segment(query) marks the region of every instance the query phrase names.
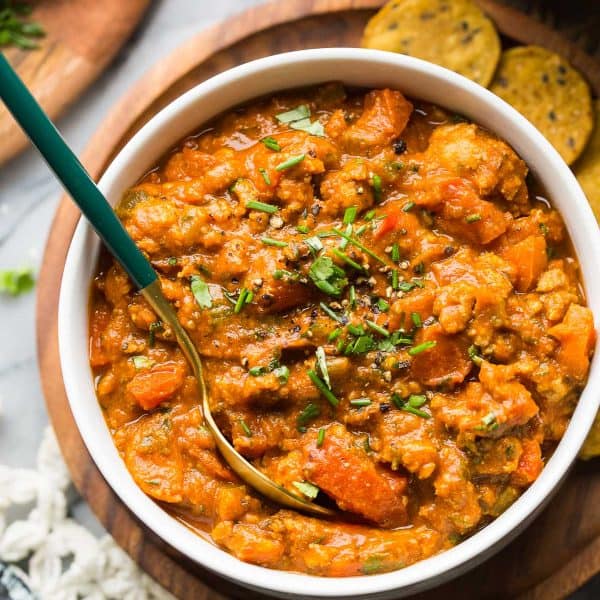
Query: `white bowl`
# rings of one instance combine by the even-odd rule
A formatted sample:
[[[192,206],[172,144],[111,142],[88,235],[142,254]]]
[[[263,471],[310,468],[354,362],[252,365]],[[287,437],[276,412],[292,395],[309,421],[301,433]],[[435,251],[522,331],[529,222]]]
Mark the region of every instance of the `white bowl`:
[[[458,546],[406,568],[386,574],[343,578],[327,578],[267,569],[242,562],[191,532],[159,507],[137,487],[116,450],[96,398],[88,360],[88,294],[98,255],[99,241],[85,221],[78,225],[70,247],[62,281],[59,311],[59,340],[62,371],[71,409],[86,446],[105,479],[135,515],[166,542],[201,565],[236,583],[270,595],[291,598],[398,598],[440,584],[483,561],[522,530],[543,507],[566,474],[586,436],[600,402],[600,353],[597,346],[588,382],[565,435],[536,482],[500,517]],[[380,51],[342,48],[301,51],[269,57],[234,68],[204,82],[171,103],[139,131],[113,161],[100,181],[100,187],[112,204],[174,144],[218,114],[252,98],[286,89],[335,80],[354,86],[373,88],[385,86],[399,89],[409,96],[429,101],[459,113],[497,133],[514,147],[543,185],[565,221],[581,265],[588,302],[597,320],[600,313],[600,237],[596,221],[574,176],[553,147],[526,119],[489,91],[446,69],[412,58]]]

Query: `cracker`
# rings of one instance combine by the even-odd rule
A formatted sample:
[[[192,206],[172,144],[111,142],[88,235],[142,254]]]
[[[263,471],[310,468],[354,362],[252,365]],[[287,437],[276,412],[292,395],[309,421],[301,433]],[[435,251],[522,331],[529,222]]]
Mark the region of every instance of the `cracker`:
[[[600,455],[600,411],[596,416],[593,424],[580,452],[579,457],[583,459],[590,459]]]
[[[457,72],[484,86],[488,85],[492,78],[500,57],[501,47],[498,34],[493,24],[471,0],[393,0],[385,5],[369,22],[364,32],[361,46],[406,54],[435,63]]]
[[[583,153],[574,166],[574,172],[600,224],[600,100],[594,101],[595,127],[591,137]],[[598,437],[600,445],[600,424]]]
[[[568,164],[572,164],[584,149],[593,128],[592,103],[590,88],[580,73],[559,55],[537,46],[523,46],[510,49],[504,52],[494,79],[490,87],[492,91],[512,105],[535,125],[556,148]]]

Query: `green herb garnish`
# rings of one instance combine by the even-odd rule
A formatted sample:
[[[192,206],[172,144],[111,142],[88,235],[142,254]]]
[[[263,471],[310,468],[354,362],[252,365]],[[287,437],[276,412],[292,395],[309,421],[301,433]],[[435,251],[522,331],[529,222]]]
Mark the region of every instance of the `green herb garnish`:
[[[348,283],[345,271],[333,263],[332,259],[326,256],[319,256],[312,264],[309,270],[309,277],[317,288],[328,295],[339,296]]]
[[[366,319],[365,321],[369,328],[378,333],[384,337],[389,337],[390,335],[389,331],[383,327],[374,322],[370,320]]]
[[[483,359],[479,354],[478,349],[475,345],[471,345],[468,350],[468,354],[473,363],[480,367],[481,363],[482,365]]]
[[[37,22],[27,21],[23,18],[32,12],[32,8],[29,3],[21,2],[14,2],[7,0],[0,0],[0,47],[12,45],[23,50],[37,49],[39,46],[35,39],[45,36],[45,31],[41,25]]]
[[[313,122],[310,121],[310,118],[306,118],[300,120],[289,123],[289,126],[293,129],[303,131],[311,135],[314,135],[320,137],[325,137],[325,131],[323,126],[317,119]]]
[[[316,350],[316,355],[317,365],[323,379],[328,389],[331,390],[331,383],[328,371],[325,352],[322,346],[319,346]]]
[[[360,398],[352,400],[350,400],[350,405],[356,407],[363,407],[368,406],[372,403],[370,399],[365,397],[366,398]]]
[[[321,428],[320,428],[318,432],[317,441],[317,447],[321,447],[323,444],[325,439],[326,431],[325,429]]]
[[[244,306],[252,301],[253,297],[253,293],[245,287],[240,291],[238,298],[234,307],[234,313],[236,314],[240,313]]]
[[[474,214],[467,215],[464,220],[468,223],[473,223],[481,220],[482,219],[481,215],[477,213],[472,213]]]
[[[297,232],[303,234],[308,234],[309,232],[309,227],[305,225],[300,225],[296,227]]]
[[[280,240],[272,239],[274,238],[263,237],[262,239],[261,237],[261,242],[265,245],[284,248],[283,247],[288,247],[288,243]]]
[[[271,185],[271,181],[268,173],[266,169],[264,168],[259,168],[259,172],[260,172],[264,181],[266,185],[270,186]]]
[[[193,275],[191,278],[191,289],[196,301],[201,308],[208,309],[212,308],[212,299],[208,285],[199,275]]]
[[[339,401],[337,398],[318,375],[312,369],[308,371],[308,375],[311,380],[315,386],[321,393],[329,402],[333,407],[338,407]]]
[[[154,322],[150,324],[149,329],[149,333],[148,344],[150,348],[154,347],[156,339],[156,332],[164,329],[163,323],[159,320]]]
[[[428,419],[432,416],[430,414],[419,409],[426,401],[426,397],[421,395],[412,395],[406,400],[400,397],[398,393],[392,393],[392,401],[396,407],[406,412],[413,414],[422,418]]]
[[[319,492],[320,491],[318,487],[308,482],[300,482],[294,481],[293,484],[303,495],[312,500],[316,498]]]
[[[131,357],[133,363],[136,370],[141,370],[149,368],[154,364],[148,357],[141,355]]]
[[[379,262],[385,265],[386,261],[380,257],[355,238],[336,228],[333,228],[332,231],[336,234],[348,240],[349,243],[357,247],[370,256]]]
[[[344,213],[343,222],[346,225],[353,224],[356,218],[357,214],[357,208],[356,206],[353,206],[346,208]]]
[[[408,212],[415,206],[415,202],[411,201],[408,201],[402,208],[403,212]]]
[[[310,108],[306,105],[301,105],[297,107],[288,111],[276,115],[276,119],[281,123],[287,124],[307,118],[311,116]]]
[[[4,270],[0,271],[0,293],[4,293],[13,296],[18,296],[26,293],[33,289],[35,285],[35,281],[32,269],[28,268],[12,270]]]
[[[276,141],[273,137],[269,136],[264,138],[261,141],[266,147],[276,152],[282,151],[281,150],[281,148],[277,141]]]
[[[239,419],[239,423],[242,429],[247,437],[252,437],[252,435],[253,435],[251,430],[247,424],[243,419]]]
[[[300,155],[294,156],[284,161],[275,167],[275,171],[282,171],[286,170],[295,166],[304,160],[306,155],[302,154]]]
[[[382,197],[382,181],[380,175],[374,174],[372,178],[372,184],[375,202],[380,204]]]
[[[430,340],[422,343],[409,349],[407,353],[411,356],[415,356],[423,352],[434,348],[438,343],[434,340]]]
[[[246,202],[246,208],[250,209],[255,210],[269,214],[273,214],[280,209],[276,206],[258,201],[254,200]]]
[[[413,323],[416,328],[421,328],[422,326],[422,320],[420,314],[417,312],[412,312],[411,315],[411,319]]]
[[[344,262],[355,269],[361,271],[365,271],[364,267],[352,259],[345,253],[335,248],[332,248],[331,251],[334,255],[341,259]]]
[[[391,256],[391,257],[394,262],[398,262],[400,259],[400,252],[399,247],[397,243],[394,243],[392,247]]]
[[[297,429],[301,432],[305,432],[307,424],[312,420],[316,418],[320,415],[320,409],[318,405],[311,403],[309,403],[299,414],[297,418]]]
[[[320,308],[330,317],[337,322],[341,324],[344,324],[346,320],[344,316],[339,315],[323,302],[320,302]]]

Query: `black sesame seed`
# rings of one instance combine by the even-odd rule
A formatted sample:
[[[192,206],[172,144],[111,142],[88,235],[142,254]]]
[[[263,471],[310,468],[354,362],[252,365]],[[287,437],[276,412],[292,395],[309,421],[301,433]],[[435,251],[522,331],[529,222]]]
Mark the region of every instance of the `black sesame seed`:
[[[466,21],[462,21],[460,24],[461,28],[465,31],[467,31],[469,28],[469,23]]]
[[[504,77],[498,77],[498,78],[497,82],[499,86],[506,88],[507,88],[509,84],[507,79]]]
[[[393,31],[397,29],[398,28],[398,24],[397,22],[393,22],[388,26],[388,30],[391,31]]]
[[[563,78],[559,78],[558,77],[557,82],[560,86],[562,86],[566,85],[566,80]]]
[[[406,152],[407,149],[407,145],[405,141],[401,139],[396,139],[392,144],[393,149],[395,153],[395,154],[400,155]]]
[[[433,19],[435,17],[435,13],[430,11],[426,11],[426,12],[421,13],[420,18],[424,21]]]
[[[566,74],[567,70],[565,66],[563,65],[559,65],[558,68],[558,72],[562,74]]]
[[[548,114],[549,119],[552,121],[556,121],[556,113],[554,111],[550,111]]]
[[[569,147],[574,148],[575,146],[575,141],[573,137],[569,137],[567,141]]]
[[[541,77],[543,83],[548,83],[549,81],[549,77],[547,73],[543,73]]]

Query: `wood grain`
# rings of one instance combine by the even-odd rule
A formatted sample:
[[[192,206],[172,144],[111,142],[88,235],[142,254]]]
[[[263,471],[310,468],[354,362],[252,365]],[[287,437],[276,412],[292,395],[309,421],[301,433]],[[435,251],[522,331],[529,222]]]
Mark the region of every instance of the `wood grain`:
[[[383,0],[285,0],[257,7],[224,23],[205,30],[158,64],[132,88],[114,108],[91,140],[82,159],[94,177],[98,177],[115,154],[139,127],[173,98],[215,73],[245,61],[287,50],[323,46],[357,46],[364,23]],[[164,586],[181,599],[220,600],[225,597],[259,598],[207,572],[175,552],[145,528],[118,499],[106,483],[92,461],[77,430],[68,406],[60,371],[57,338],[57,314],[59,286],[67,250],[79,213],[67,199],[63,199],[58,209],[47,245],[39,281],[37,317],[38,357],[47,406],[64,455],[76,485],[102,523],[138,564]],[[553,600],[563,598],[600,570],[600,460],[577,465],[550,505],[522,535],[497,555],[465,576],[418,597],[422,600],[445,598],[478,599],[513,598]],[[480,2],[506,34],[513,31],[515,39],[527,41],[527,30],[543,37],[538,26],[512,9],[484,0]],[[596,80],[600,72],[597,63],[585,61],[589,80]],[[552,37],[546,28],[547,38],[557,41],[580,61],[570,42]]]
[[[31,19],[41,23],[47,35],[39,40],[40,49],[34,50],[23,50],[8,47],[4,52],[21,77],[52,119],[56,119],[89,85],[99,75],[114,56],[139,22],[151,0],[74,0],[41,0],[36,3]],[[25,148],[29,143],[4,106],[0,106],[0,165]]]

